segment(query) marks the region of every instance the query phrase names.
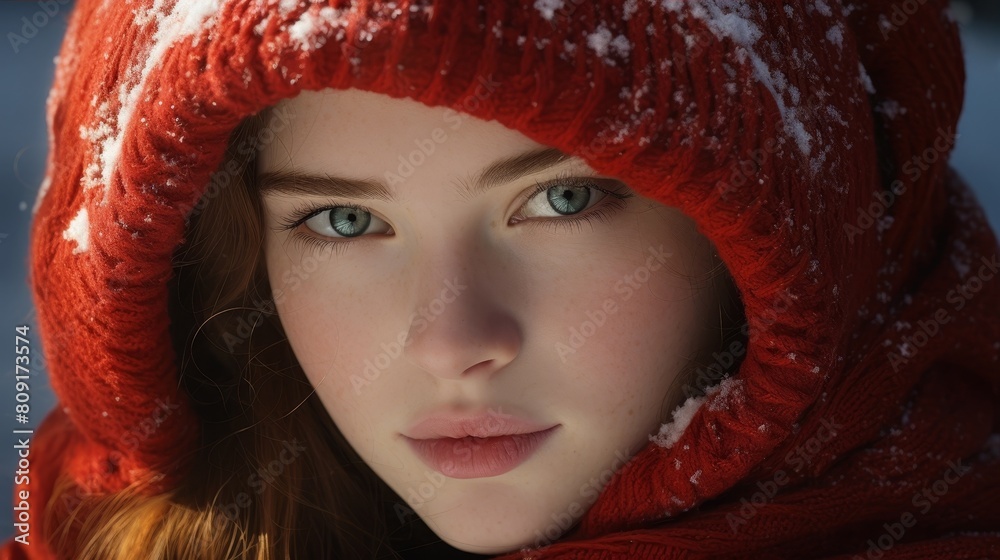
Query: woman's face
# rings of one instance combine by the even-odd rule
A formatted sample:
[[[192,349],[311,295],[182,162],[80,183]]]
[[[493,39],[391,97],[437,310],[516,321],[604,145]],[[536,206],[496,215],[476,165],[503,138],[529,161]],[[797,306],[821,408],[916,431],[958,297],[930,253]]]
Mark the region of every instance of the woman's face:
[[[363,460],[406,502],[394,510],[417,513],[447,544],[466,551],[493,554],[551,542],[578,520],[613,474],[649,440],[681,395],[666,399],[669,386],[711,333],[707,327],[718,308],[714,293],[693,289],[690,277],[701,278],[713,265],[711,246],[682,213],[635,193],[615,178],[599,175],[578,158],[523,157],[547,148],[508,128],[453,111],[357,90],[307,92],[277,105],[295,118],[272,122],[277,137],[261,149],[257,170],[266,211],[266,263],[279,317],[296,357],[337,426]],[[291,174],[324,178],[292,180]]]

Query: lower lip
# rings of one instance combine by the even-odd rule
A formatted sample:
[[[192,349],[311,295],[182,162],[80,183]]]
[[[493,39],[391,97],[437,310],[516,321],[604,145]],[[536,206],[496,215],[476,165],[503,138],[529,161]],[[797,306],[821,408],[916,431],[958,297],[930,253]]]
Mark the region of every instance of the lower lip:
[[[446,476],[458,479],[478,478],[498,476],[512,470],[531,457],[534,453],[552,434],[559,426],[557,425],[545,430],[528,434],[510,435],[486,438],[467,437],[463,438],[418,439],[406,438],[407,442],[425,464]]]

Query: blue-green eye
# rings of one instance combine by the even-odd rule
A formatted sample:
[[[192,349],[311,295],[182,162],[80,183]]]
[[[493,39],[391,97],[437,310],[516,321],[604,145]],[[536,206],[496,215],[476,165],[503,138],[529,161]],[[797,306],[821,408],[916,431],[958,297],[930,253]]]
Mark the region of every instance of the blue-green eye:
[[[602,193],[594,202],[598,202],[608,195],[606,191],[599,191],[596,187],[587,185],[581,186],[570,186],[562,184],[551,186],[541,185],[526,203],[524,207],[530,214],[536,217],[555,217],[573,215],[589,207],[588,203],[592,200],[591,191],[596,191]]]
[[[305,225],[316,234],[328,237],[356,237],[365,233],[370,233],[366,230],[373,222],[387,224],[363,208],[348,206],[337,206],[322,210],[304,221]]]

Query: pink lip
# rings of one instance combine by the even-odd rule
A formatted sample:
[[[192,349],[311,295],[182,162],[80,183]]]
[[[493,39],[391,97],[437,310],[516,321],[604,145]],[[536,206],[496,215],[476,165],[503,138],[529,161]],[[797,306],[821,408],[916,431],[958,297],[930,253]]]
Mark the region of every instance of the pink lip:
[[[453,478],[475,478],[497,476],[515,468],[530,458],[557,428],[559,424],[545,426],[506,414],[490,413],[471,416],[444,414],[432,415],[412,426],[403,436],[412,449],[425,464],[443,474]]]

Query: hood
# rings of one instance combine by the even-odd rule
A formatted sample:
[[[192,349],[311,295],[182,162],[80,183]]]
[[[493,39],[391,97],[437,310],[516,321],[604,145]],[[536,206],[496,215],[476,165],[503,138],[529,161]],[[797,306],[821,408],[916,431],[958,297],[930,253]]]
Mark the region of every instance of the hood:
[[[84,492],[113,492],[154,469],[167,489],[190,472],[174,459],[196,443],[201,427],[187,396],[178,387],[178,368],[168,328],[168,290],[173,252],[183,240],[187,213],[197,204],[224,155],[229,134],[243,118],[305,90],[354,88],[461,110],[582,158],[599,173],[619,177],[636,192],[682,210],[714,244],[739,290],[747,318],[748,344],[717,355],[719,361],[743,358],[734,378],[702,380],[709,392],[691,397],[613,477],[576,527],[559,539],[506,558],[848,557],[874,550],[895,558],[961,558],[1000,553],[1000,470],[1000,282],[997,241],[976,199],[947,164],[963,99],[964,72],[958,31],[943,2],[664,0],[591,3],[578,0],[358,2],[266,0],[79,0],[74,8],[47,104],[50,145],[47,169],[33,212],[30,279],[51,381],[60,403],[33,434],[31,497],[36,508],[45,503],[58,473],[67,473]],[[32,547],[9,543],[4,558],[44,557],[45,526],[34,511]],[[150,416],[160,427],[143,439],[122,436]],[[476,95],[484,79],[500,85],[486,98]]]

